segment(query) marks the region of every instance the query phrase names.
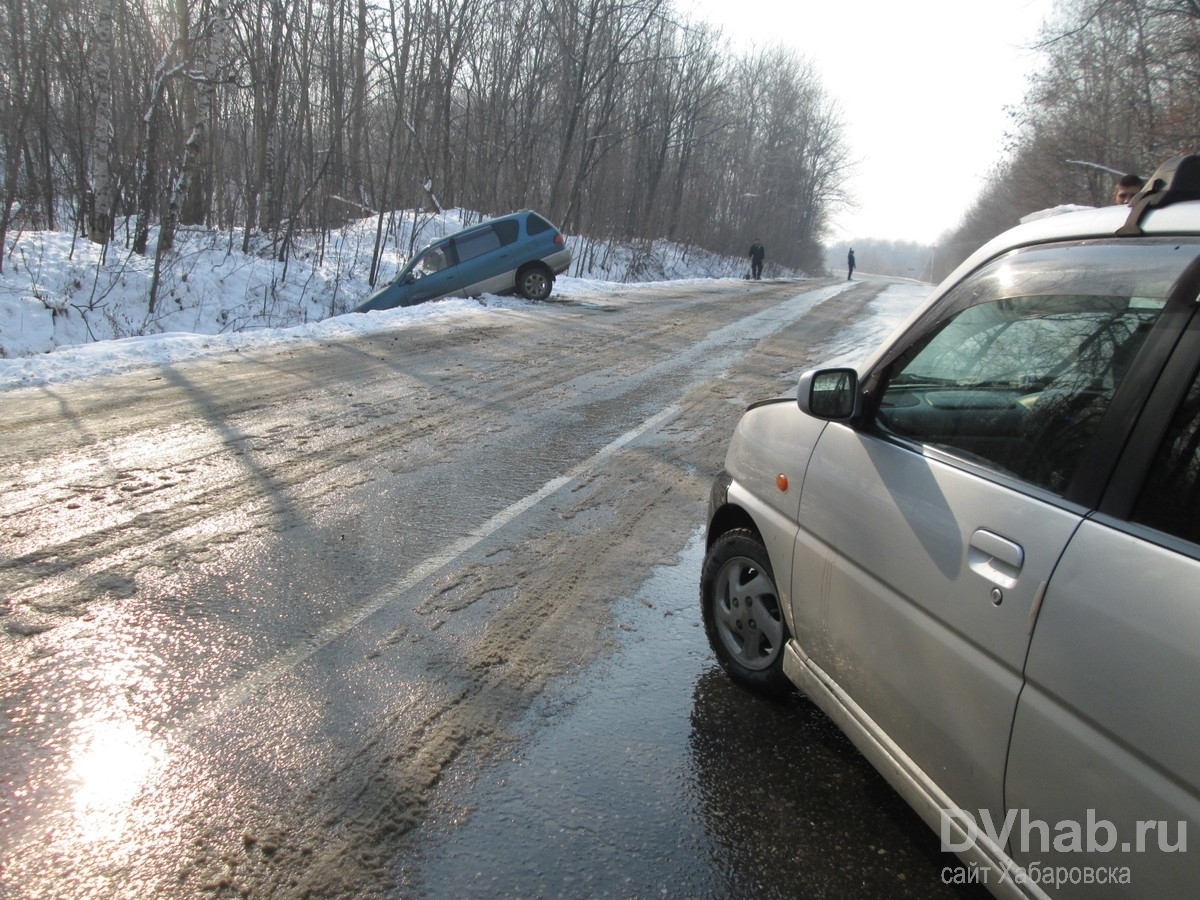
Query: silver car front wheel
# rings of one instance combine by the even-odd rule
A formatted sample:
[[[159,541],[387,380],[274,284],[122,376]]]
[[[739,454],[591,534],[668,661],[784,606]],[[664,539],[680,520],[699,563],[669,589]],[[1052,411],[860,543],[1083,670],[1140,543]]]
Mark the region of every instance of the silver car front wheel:
[[[715,541],[705,557],[701,580],[702,615],[709,642],[722,665],[736,680],[760,692],[776,695],[791,691],[791,686],[782,670],[783,650],[789,634],[767,552],[756,534],[746,529],[734,529],[722,535]]]

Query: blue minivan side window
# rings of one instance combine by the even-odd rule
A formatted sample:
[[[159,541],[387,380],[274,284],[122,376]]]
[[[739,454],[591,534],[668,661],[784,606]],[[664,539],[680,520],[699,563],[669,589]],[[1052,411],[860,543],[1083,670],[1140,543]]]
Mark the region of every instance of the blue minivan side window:
[[[449,241],[444,241],[427,249],[418,259],[412,267],[411,274],[416,280],[442,270],[453,264],[451,245]]]
[[[551,223],[537,214],[530,214],[527,219],[527,223],[526,228],[529,235],[535,235],[555,228]]]
[[[515,219],[506,219],[495,222],[493,226],[500,239],[501,245],[506,245],[514,243],[519,239],[519,222]]]
[[[482,255],[501,246],[501,239],[494,228],[488,227],[462,236],[455,239],[459,263],[463,263]]]

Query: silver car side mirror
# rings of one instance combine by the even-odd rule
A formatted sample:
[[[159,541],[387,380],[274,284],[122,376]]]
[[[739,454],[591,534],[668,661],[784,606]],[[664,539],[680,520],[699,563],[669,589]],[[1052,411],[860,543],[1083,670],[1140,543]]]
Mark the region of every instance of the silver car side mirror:
[[[807,371],[801,376],[797,394],[797,402],[802,411],[817,418],[838,421],[847,421],[859,413],[858,372],[851,368],[831,368]]]

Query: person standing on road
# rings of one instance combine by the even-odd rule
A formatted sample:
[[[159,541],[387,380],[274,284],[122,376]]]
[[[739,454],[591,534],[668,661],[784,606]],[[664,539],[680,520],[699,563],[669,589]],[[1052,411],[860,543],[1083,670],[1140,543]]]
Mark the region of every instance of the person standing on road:
[[[851,280],[856,264],[854,251],[851,247],[848,252],[847,262],[848,268],[848,273],[847,280]]]
[[[761,276],[765,254],[765,249],[760,239],[756,239],[749,249],[749,255],[751,262],[751,278],[755,280],[761,280]]]

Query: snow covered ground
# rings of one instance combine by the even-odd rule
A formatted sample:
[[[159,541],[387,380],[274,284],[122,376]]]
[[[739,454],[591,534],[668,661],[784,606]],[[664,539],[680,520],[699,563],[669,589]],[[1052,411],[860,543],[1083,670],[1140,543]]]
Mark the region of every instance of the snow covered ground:
[[[164,362],[173,362],[223,350],[335,338],[396,327],[404,323],[485,314],[489,309],[527,306],[520,298],[488,296],[475,300],[451,299],[368,315],[346,313],[370,291],[368,274],[378,222],[372,217],[326,235],[320,242],[308,237],[286,262],[277,261],[269,245],[242,252],[242,234],[183,228],[178,235],[178,253],[162,275],[156,310],[147,309],[153,260],[127,251],[123,229],[105,253],[83,238],[60,232],[21,233],[7,248],[0,283],[0,390],[112,373]],[[571,235],[568,239],[576,262],[555,284],[555,298],[603,295],[619,291],[624,283],[743,277],[746,261],[702,252],[661,241],[639,246],[595,242]],[[388,224],[379,280],[391,278],[417,246],[481,220],[477,214],[454,209],[436,217],[397,214]],[[924,284],[897,295],[897,315],[876,316],[874,334],[930,289]],[[765,274],[800,275],[770,269]]]

